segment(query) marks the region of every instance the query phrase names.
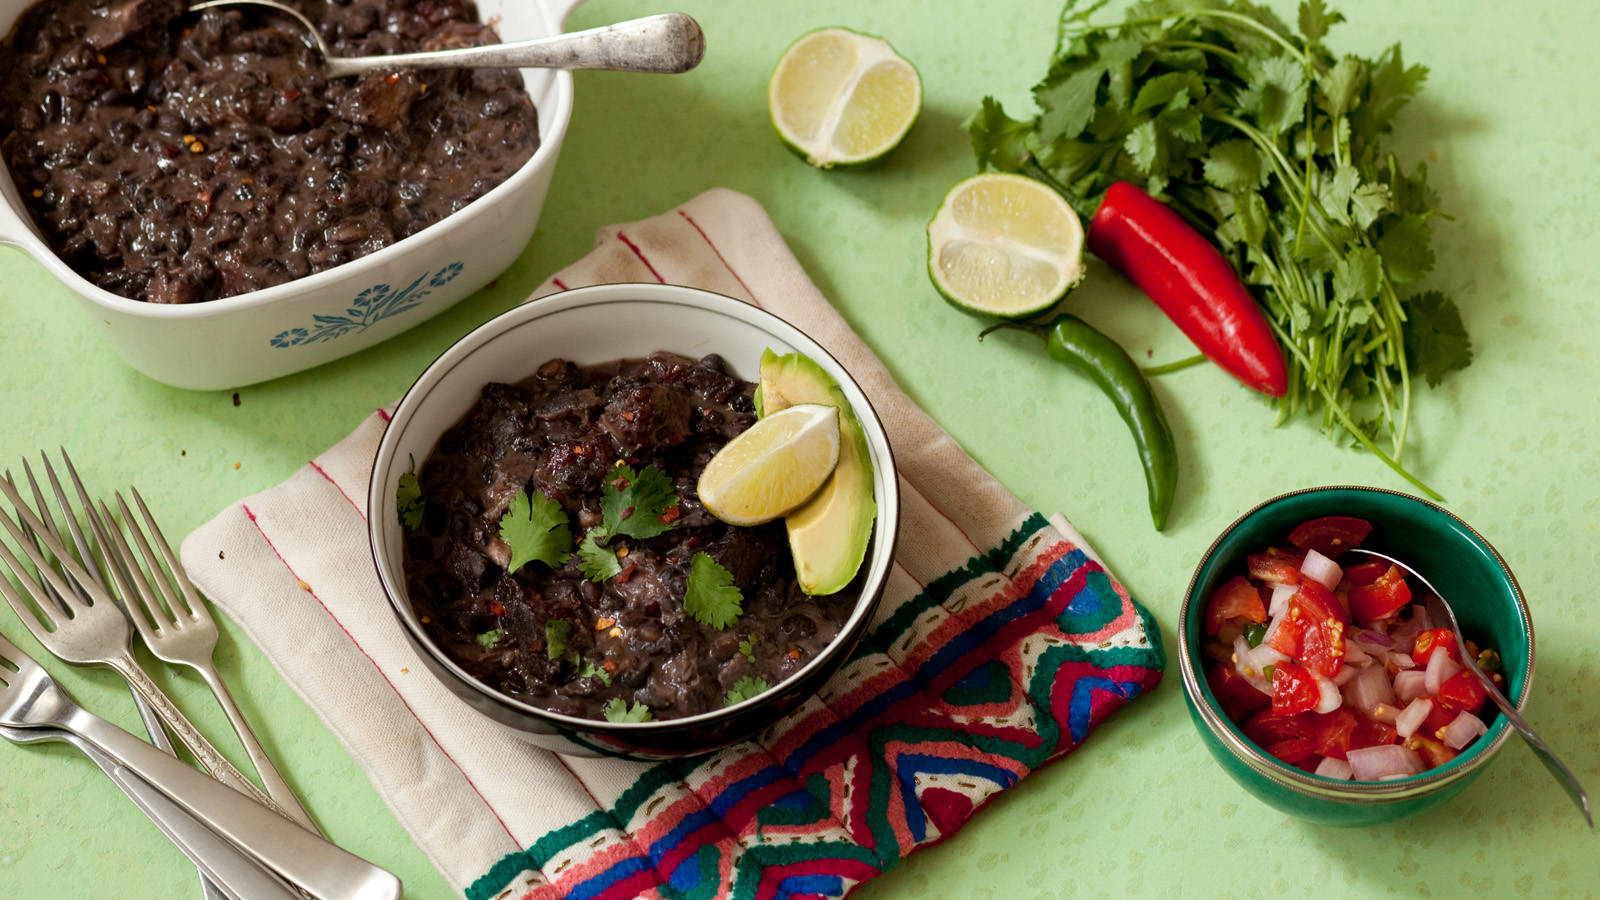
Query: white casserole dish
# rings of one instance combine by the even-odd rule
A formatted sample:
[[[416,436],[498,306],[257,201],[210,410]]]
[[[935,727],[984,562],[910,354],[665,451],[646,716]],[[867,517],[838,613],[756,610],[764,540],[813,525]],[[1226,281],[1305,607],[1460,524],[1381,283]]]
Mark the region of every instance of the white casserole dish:
[[[538,112],[540,145],[534,155],[506,181],[445,220],[361,259],[274,287],[202,303],[179,305],[152,304],[122,297],[102,289],[71,270],[38,235],[3,164],[0,171],[0,243],[18,247],[42,264],[73,293],[119,355],[130,365],[151,378],[177,387],[200,390],[235,388],[310,368],[367,348],[429,319],[493,280],[515,260],[533,235],[572,111],[574,82],[569,72],[525,68],[523,79]],[[561,34],[565,18],[582,0],[477,0],[480,13],[505,42]],[[0,0],[0,34],[9,33],[19,16],[35,0]]]

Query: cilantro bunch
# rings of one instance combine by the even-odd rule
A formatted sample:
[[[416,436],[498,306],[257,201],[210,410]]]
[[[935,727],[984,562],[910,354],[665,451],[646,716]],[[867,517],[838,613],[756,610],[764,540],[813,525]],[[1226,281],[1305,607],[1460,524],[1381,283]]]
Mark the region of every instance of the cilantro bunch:
[[[1247,2],[1149,0],[1131,5],[1121,25],[1093,25],[1089,18],[1107,3],[1068,1],[1061,15],[1058,44],[1045,77],[1032,91],[1040,112],[1030,120],[1014,120],[990,97],[966,123],[980,167],[1024,174],[1055,187],[1085,218],[1092,216],[1108,186],[1118,180],[1142,185],[1217,244],[1260,301],[1290,363],[1289,391],[1277,401],[1280,423],[1299,412],[1320,413],[1325,431],[1345,432],[1422,491],[1438,496],[1403,468],[1413,382],[1419,375],[1431,385],[1471,362],[1471,346],[1455,304],[1441,293],[1413,288],[1434,267],[1430,226],[1439,213],[1422,164],[1409,171],[1382,145],[1397,113],[1419,89],[1427,69],[1405,65],[1398,43],[1374,59],[1335,55],[1323,42],[1330,28],[1345,19],[1318,0],[1301,2],[1295,32],[1268,10]]]

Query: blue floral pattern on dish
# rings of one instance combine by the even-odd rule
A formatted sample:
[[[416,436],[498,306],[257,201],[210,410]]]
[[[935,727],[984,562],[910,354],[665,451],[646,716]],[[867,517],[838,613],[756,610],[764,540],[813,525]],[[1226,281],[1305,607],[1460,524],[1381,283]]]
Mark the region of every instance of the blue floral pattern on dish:
[[[385,283],[376,284],[359,293],[341,315],[314,315],[311,326],[291,328],[276,335],[270,341],[271,346],[280,349],[337,339],[351,333],[363,331],[384,320],[416,308],[435,289],[442,287],[459,276],[463,269],[463,262],[450,262],[435,273],[425,272],[408,285],[398,290]]]

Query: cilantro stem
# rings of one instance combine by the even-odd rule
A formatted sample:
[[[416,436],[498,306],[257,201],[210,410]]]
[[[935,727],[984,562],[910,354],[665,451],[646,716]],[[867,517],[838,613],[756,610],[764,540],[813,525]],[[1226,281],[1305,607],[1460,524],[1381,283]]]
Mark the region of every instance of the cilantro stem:
[[[1168,363],[1143,368],[1142,373],[1148,377],[1160,376],[1180,371],[1206,362],[1207,358],[1202,354],[1198,354]]]
[[[1196,49],[1226,58],[1232,61],[1238,62],[1242,60],[1242,56],[1237,52],[1216,44],[1202,41],[1180,40],[1173,39],[1156,42],[1156,46]]]

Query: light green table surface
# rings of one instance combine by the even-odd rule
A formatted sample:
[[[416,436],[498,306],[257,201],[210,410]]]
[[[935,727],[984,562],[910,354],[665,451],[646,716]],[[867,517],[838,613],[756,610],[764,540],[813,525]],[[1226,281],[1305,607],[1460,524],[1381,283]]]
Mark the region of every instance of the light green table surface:
[[[918,401],[1002,481],[1039,510],[1065,512],[1159,620],[1172,655],[1177,605],[1198,556],[1223,526],[1259,499],[1316,482],[1405,486],[1365,454],[1337,447],[1303,422],[1275,430],[1267,406],[1210,366],[1159,381],[1183,459],[1180,492],[1167,532],[1153,533],[1126,429],[1096,391],[1018,340],[975,344],[976,323],[940,302],[925,278],[923,226],[948,186],[974,169],[959,123],[985,92],[1022,105],[1052,46],[1056,0],[990,0],[980,3],[682,0],[707,30],[710,53],[700,70],[679,78],[579,74],[576,112],[536,238],[498,285],[392,342],[320,369],[228,395],[178,392],[142,378],[116,359],[63,289],[21,253],[0,248],[0,463],[64,442],[96,488],[138,483],[175,538],[235,499],[279,482],[403,390],[426,361],[587,249],[596,226],[649,216],[714,185],[734,187],[761,199],[813,277]],[[1589,2],[1342,1],[1353,22],[1333,32],[1334,48],[1373,55],[1394,39],[1433,70],[1422,99],[1403,116],[1398,145],[1406,159],[1426,157],[1451,222],[1437,223],[1438,285],[1458,297],[1478,355],[1468,371],[1418,398],[1415,465],[1460,514],[1497,545],[1522,580],[1538,631],[1538,668],[1529,716],[1594,789],[1600,789],[1600,623],[1593,611],[1600,533],[1600,378],[1596,190],[1600,183],[1600,30]],[[1003,897],[1378,895],[1585,897],[1600,891],[1600,846],[1526,747],[1513,740],[1482,778],[1451,804],[1400,825],[1349,831],[1310,826],[1263,807],[1228,780],[1200,746],[1185,710],[1174,662],[1162,686],[1115,717],[1078,752],[1007,793],[946,844],[919,853],[856,896]],[[62,745],[0,749],[0,896],[116,896],[125,900],[198,896],[193,869],[89,763]],[[781,149],[766,120],[765,80],[780,51],[802,31],[837,22],[887,36],[920,68],[927,97],[919,125],[886,165],[869,173],[815,172]],[[247,714],[316,816],[340,844],[399,873],[411,898],[451,895],[339,744],[240,633],[225,624],[219,659]],[[1167,361],[1192,351],[1152,305],[1097,264],[1071,306],[1140,355]],[[118,680],[49,661],[47,666],[90,708],[131,727],[136,717]],[[160,671],[195,720],[242,760],[224,719],[197,679]],[[593,0],[570,23],[580,28],[655,11],[653,3]],[[7,610],[0,631],[38,653]]]

